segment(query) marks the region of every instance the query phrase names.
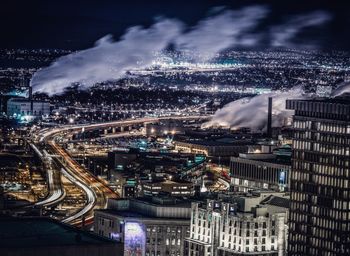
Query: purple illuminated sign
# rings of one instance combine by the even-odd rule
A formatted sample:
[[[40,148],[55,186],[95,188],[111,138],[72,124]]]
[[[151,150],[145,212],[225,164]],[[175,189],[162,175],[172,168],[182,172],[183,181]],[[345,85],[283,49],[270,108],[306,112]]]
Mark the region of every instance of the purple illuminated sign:
[[[144,256],[145,254],[145,245],[146,237],[145,232],[143,227],[140,223],[134,222],[126,222],[125,225],[124,246],[124,256]]]

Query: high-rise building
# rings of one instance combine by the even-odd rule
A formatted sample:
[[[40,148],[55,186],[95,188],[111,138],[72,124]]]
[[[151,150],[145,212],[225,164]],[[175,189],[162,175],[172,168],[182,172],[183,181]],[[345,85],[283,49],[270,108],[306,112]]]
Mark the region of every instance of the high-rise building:
[[[331,99],[329,100],[287,100],[287,109],[295,110],[293,125],[294,130],[292,168],[290,179],[291,201],[289,228],[289,255],[350,255],[350,187],[349,183],[350,141],[350,100]]]

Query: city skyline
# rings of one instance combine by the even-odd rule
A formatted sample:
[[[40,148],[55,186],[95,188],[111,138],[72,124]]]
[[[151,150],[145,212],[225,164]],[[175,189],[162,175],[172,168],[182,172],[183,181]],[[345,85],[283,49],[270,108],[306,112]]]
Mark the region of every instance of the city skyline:
[[[341,256],[350,254],[350,199],[349,195],[350,119],[350,5],[339,1],[221,1],[73,1],[5,1],[0,11],[0,25],[3,36],[0,47],[0,256],[36,255],[116,256],[236,256],[241,255],[284,256]]]

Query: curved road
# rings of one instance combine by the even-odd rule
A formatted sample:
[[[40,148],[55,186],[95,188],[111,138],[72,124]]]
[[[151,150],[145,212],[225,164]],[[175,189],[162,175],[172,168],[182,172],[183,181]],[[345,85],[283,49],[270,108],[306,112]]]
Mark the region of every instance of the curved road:
[[[48,154],[46,150],[43,150],[43,154],[33,143],[29,143],[30,146],[45,164],[45,168],[47,173],[48,185],[49,193],[47,197],[43,200],[35,203],[36,206],[43,206],[48,207],[57,204],[62,201],[65,197],[66,194],[64,190],[61,185],[60,177],[60,173],[57,172],[57,170],[52,168],[51,166],[52,162],[52,159]]]
[[[59,145],[55,141],[58,135],[64,132],[78,132],[84,129],[85,131],[90,130],[113,127],[134,125],[170,119],[177,120],[184,120],[205,119],[209,116],[181,116],[179,117],[142,118],[130,120],[116,121],[103,123],[60,127],[51,129],[44,129],[39,132],[39,141],[44,143],[53,154],[59,156],[57,159],[62,166],[62,174],[66,176],[69,180],[82,189],[85,193],[87,197],[87,203],[81,210],[63,220],[64,222],[75,225],[81,225],[84,217],[85,224],[90,224],[93,220],[93,210],[106,207],[108,197],[109,198],[118,198],[119,196],[107,186],[104,182],[100,180],[86,169],[80,165]],[[50,198],[54,200],[57,195]]]

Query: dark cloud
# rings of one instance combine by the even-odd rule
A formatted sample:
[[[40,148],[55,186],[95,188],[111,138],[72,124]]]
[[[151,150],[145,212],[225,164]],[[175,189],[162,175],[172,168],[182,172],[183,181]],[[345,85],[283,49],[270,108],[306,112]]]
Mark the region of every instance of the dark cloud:
[[[272,0],[268,1],[256,0],[237,0],[233,1],[227,0],[181,0],[173,1],[151,0],[147,1],[141,0],[118,1],[112,0],[97,1],[87,0],[77,0],[73,1],[65,0],[33,0],[29,1],[19,0],[3,0],[0,6],[0,27],[1,35],[0,48],[15,48],[19,47],[32,48],[49,47],[76,49],[84,49],[92,46],[95,40],[111,33],[117,38],[123,35],[124,31],[129,27],[137,25],[148,26],[152,24],[155,17],[160,15],[166,17],[179,19],[191,27],[204,17],[206,13],[214,7],[220,6],[212,12],[219,11],[224,7],[234,10],[257,4],[263,4],[270,10],[270,14],[258,32],[264,32],[271,27],[286,22],[284,17],[292,17],[299,14],[311,13],[318,10],[324,11],[333,16],[332,21],[317,28],[317,32],[304,33],[298,37],[301,42],[314,39],[314,43],[318,44],[320,48],[338,49],[350,50],[350,18],[348,14],[350,7],[350,1],[309,0],[305,1],[285,0]],[[248,41],[246,38],[241,40]]]

